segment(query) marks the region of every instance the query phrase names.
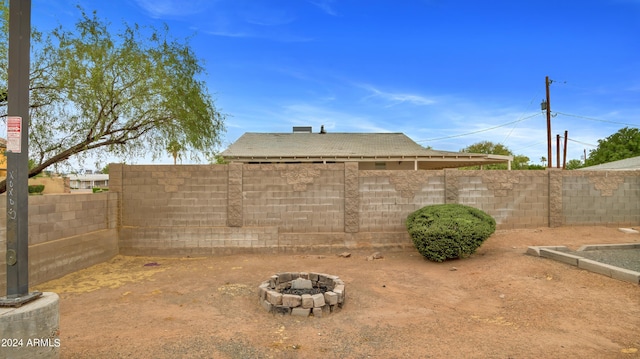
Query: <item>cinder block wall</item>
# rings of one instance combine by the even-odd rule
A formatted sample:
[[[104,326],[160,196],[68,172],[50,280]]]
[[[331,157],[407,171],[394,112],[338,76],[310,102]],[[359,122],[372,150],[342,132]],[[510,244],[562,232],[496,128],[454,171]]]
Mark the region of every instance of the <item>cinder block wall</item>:
[[[549,190],[548,171],[470,171],[446,170],[445,175],[447,196],[446,203],[458,203],[478,208],[493,216],[499,229],[526,228],[545,227],[549,225]]]
[[[640,171],[572,171],[556,173],[562,182],[562,193],[558,196],[561,200],[562,216],[562,225],[590,225],[594,223],[604,225],[637,225],[640,221]]]
[[[444,203],[445,185],[443,171],[403,171],[381,170],[368,170],[359,172],[359,186],[358,193],[360,200],[360,232],[406,232],[405,222],[407,215],[416,210],[427,205]]]
[[[118,210],[118,193],[113,193],[68,194],[29,196],[28,222],[29,242],[29,282],[32,287],[44,282],[107,260],[118,254],[117,214]],[[0,293],[6,294],[6,195],[1,195],[0,200]]]
[[[243,226],[250,227],[277,227],[280,233],[303,232],[313,233],[318,232],[344,232],[344,166],[340,164],[331,164],[321,165],[301,164],[296,166],[284,165],[243,165],[242,189],[243,193]]]
[[[340,250],[347,248],[399,248],[412,246],[403,224],[408,214],[426,205],[444,203],[458,203],[480,208],[495,218],[499,229],[528,228],[569,225],[636,225],[640,222],[639,183],[640,171],[611,172],[551,171],[465,171],[459,170],[421,171],[360,170],[355,163],[341,164],[298,164],[258,165],[244,164],[188,166],[133,166],[111,165],[111,190],[122,192],[121,210],[120,247],[123,254],[154,254],[173,255],[276,251],[291,252],[325,249]]]
[[[100,193],[29,196],[30,285],[34,285],[106,260],[117,254],[161,255],[218,254],[245,252],[298,252],[363,248],[404,248],[412,246],[403,224],[408,214],[426,205],[444,203],[461,203],[482,209],[496,219],[499,229],[576,225],[636,226],[640,224],[640,171],[462,171],[458,170],[422,171],[359,170],[356,163],[336,164],[244,165],[135,166],[110,164],[110,192]],[[0,293],[6,292],[6,195],[1,195],[0,203]]]

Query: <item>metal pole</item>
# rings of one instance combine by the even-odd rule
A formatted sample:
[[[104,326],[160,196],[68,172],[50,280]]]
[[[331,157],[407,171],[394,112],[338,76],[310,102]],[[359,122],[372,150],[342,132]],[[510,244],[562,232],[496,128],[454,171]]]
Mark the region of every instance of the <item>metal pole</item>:
[[[31,0],[10,0],[9,9],[9,57],[8,80],[7,155],[7,200],[6,211],[7,273],[7,298],[0,298],[0,306],[19,306],[40,296],[39,292],[29,293],[28,234],[28,155],[29,111],[30,33]]]
[[[560,168],[560,153],[561,155],[560,148],[560,136],[561,135],[557,134],[557,149],[556,147],[557,155],[557,163],[556,167],[559,168]]]
[[[550,98],[549,84],[550,86],[550,81],[548,76],[545,77],[546,97],[546,108],[547,128],[547,132],[548,154],[548,168],[552,168],[552,157],[551,122]]]
[[[568,136],[568,132],[569,131],[565,130],[564,135],[564,140],[563,159],[563,164],[562,168],[565,169],[566,169],[567,156],[567,150]]]

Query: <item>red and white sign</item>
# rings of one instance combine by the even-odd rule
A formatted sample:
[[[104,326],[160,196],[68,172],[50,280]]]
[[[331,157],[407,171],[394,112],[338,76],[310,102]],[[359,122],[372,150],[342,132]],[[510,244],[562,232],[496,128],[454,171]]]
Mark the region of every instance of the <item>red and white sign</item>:
[[[7,152],[17,153],[21,153],[22,118],[17,116],[7,116]]]

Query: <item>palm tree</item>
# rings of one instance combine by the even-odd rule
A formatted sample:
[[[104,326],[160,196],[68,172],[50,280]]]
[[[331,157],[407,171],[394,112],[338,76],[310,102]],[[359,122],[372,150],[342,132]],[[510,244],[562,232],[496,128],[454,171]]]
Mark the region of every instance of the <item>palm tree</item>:
[[[545,165],[547,161],[546,157],[542,156],[540,160],[543,166],[545,166]]]
[[[180,143],[175,140],[171,140],[168,144],[166,149],[173,157],[175,166],[177,164],[177,160],[178,158],[182,160],[181,157],[181,153],[184,149],[184,148]]]

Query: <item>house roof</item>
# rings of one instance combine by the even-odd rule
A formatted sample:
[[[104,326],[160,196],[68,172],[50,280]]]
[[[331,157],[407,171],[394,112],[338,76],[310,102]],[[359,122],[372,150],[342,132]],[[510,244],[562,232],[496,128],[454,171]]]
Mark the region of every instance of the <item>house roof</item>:
[[[398,160],[398,159],[440,162],[435,168],[458,167],[473,165],[495,163],[504,163],[510,160],[512,156],[503,156],[430,150],[421,146],[402,133],[245,133],[221,154],[226,160],[249,161],[279,161],[279,162],[324,160],[357,161],[371,161],[389,159]],[[445,161],[454,162],[445,165]]]
[[[640,156],[636,156],[638,157],[634,157],[616,161],[614,161],[597,165],[581,168],[578,170],[590,170],[588,171],[595,170],[640,170]]]

